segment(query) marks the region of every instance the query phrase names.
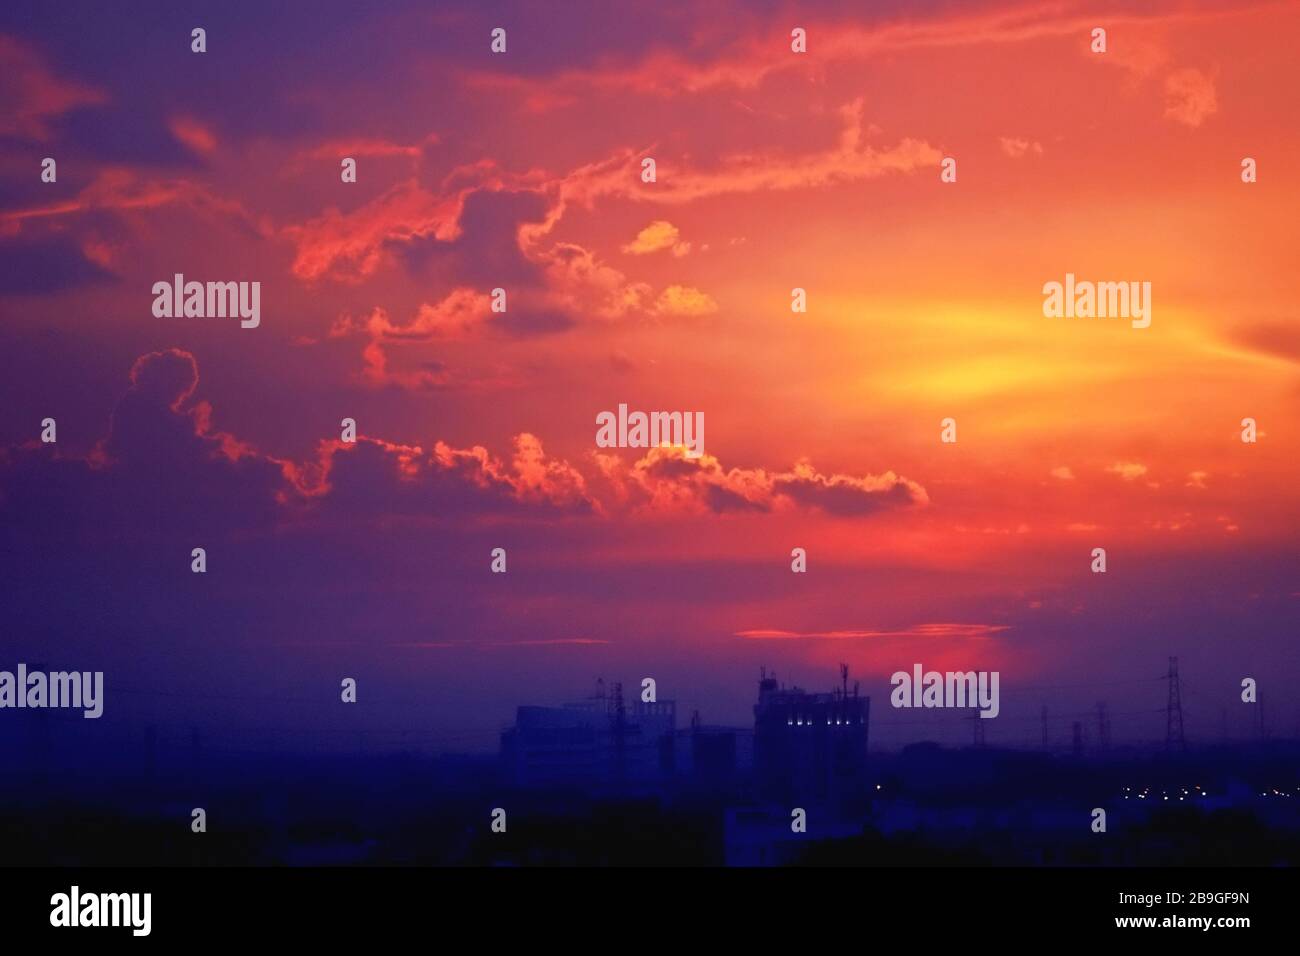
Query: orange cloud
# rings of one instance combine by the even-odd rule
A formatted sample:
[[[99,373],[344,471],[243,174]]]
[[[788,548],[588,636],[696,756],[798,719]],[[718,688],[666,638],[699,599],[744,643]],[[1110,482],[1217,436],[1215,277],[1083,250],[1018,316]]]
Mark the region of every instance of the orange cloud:
[[[546,456],[540,439],[530,433],[521,433],[514,438],[515,448],[510,468],[491,456],[481,445],[467,449],[456,449],[440,441],[436,443],[429,463],[435,470],[455,475],[461,480],[480,489],[506,489],[511,497],[518,502],[553,506],[565,511],[598,511],[597,502],[587,494],[584,477],[567,462],[550,459]]]
[[[679,229],[667,220],[655,220],[640,231],[634,240],[621,248],[624,253],[632,255],[644,255],[664,250],[672,250],[674,255],[683,256],[689,252],[690,244],[681,242]]]
[[[1117,475],[1126,481],[1133,481],[1147,474],[1148,468],[1143,464],[1131,462],[1118,462],[1107,467],[1105,470],[1109,473]]]
[[[616,197],[648,202],[682,204],[720,195],[815,188],[875,178],[891,173],[908,173],[939,165],[943,153],[924,141],[906,137],[890,148],[879,149],[864,142],[867,131],[863,119],[863,101],[859,98],[840,108],[842,127],[837,144],[823,151],[798,155],[772,152],[728,155],[715,168],[701,169],[660,162],[657,183],[644,185],[634,173],[640,154],[628,150],[607,160],[575,170],[559,182],[560,203],[552,217],[532,234],[548,231],[563,212],[564,202],[573,201],[589,207],[602,197]]]
[[[607,319],[621,317],[633,311],[645,308],[652,294],[649,284],[639,282],[630,282],[622,272],[601,262],[592,251],[573,243],[557,243],[548,249],[533,248],[528,250],[530,258],[542,264],[548,286],[570,310]]]
[[[129,169],[109,168],[99,174],[92,183],[71,199],[9,211],[0,216],[0,221],[21,221],[97,211],[118,211],[148,209],[173,204],[187,205],[198,210],[214,212],[238,218],[257,232],[263,231],[239,202],[219,197],[202,185],[185,179],[159,180],[141,178]]]
[[[549,207],[541,222],[521,223],[515,237],[524,256],[543,267],[552,289],[587,311],[608,317],[646,306],[649,290],[643,283],[628,283],[622,273],[600,263],[592,252],[571,242],[545,246],[544,240],[563,217],[570,202],[590,208],[600,199],[611,198],[679,204],[726,194],[822,187],[937,166],[942,157],[937,148],[907,137],[888,149],[867,145],[861,98],[841,108],[842,128],[836,145],[822,151],[793,156],[781,153],[731,155],[708,170],[674,166],[653,187],[644,185],[631,173],[636,155],[631,149],[551,178],[536,171],[512,175],[489,161],[458,168],[443,181],[441,192],[429,192],[415,180],[400,183],[378,198],[346,215],[333,208],[301,225],[287,227],[283,232],[298,246],[292,272],[303,281],[325,277],[356,283],[372,276],[384,262],[389,245],[430,237],[449,243],[459,237],[466,196],[476,189],[516,189],[536,191],[549,198]],[[674,251],[686,251],[671,223],[661,220],[648,227],[624,251],[651,252],[672,238]],[[668,290],[661,296],[659,311],[705,308],[702,298]]]
[[[344,157],[381,157],[404,156],[410,158],[418,158],[427,146],[436,144],[441,140],[436,133],[430,133],[417,143],[411,144],[404,144],[382,139],[364,138],[331,140],[305,151],[301,156],[312,159],[329,159],[340,160]]]
[[[413,180],[396,185],[371,202],[350,213],[331,209],[301,225],[287,227],[283,233],[298,245],[291,272],[298,278],[311,281],[327,276],[339,281],[360,282],[375,273],[382,263],[385,244],[394,239],[407,240],[429,236],[448,242],[459,235],[459,217],[463,207],[464,191],[445,196],[432,195]]]
[[[805,25],[810,39],[808,56],[790,55],[788,33],[766,29],[749,31],[741,41],[717,45],[717,55],[710,60],[657,49],[632,66],[601,66],[567,71],[546,79],[501,76],[497,74],[471,73],[464,79],[469,87],[508,96],[517,102],[527,97],[531,110],[561,108],[590,98],[592,91],[667,96],[700,93],[719,88],[752,89],[777,73],[816,70],[840,61],[864,61],[906,51],[1000,44],[1017,44],[1042,39],[1075,37],[1084,51],[1091,29],[1099,24],[1096,13],[1081,3],[1032,2],[924,18],[909,12],[868,25],[831,19]],[[1223,1],[1190,7],[1177,3],[1150,4],[1140,12],[1106,12],[1105,25],[1113,31],[1126,26],[1148,27],[1210,18],[1224,12],[1239,12],[1248,5]]]
[[[1041,143],[1017,137],[1010,137],[1002,136],[999,141],[1002,152],[1011,159],[1019,159],[1031,152],[1040,156],[1044,151]]]
[[[668,514],[785,511],[804,508],[845,517],[863,516],[892,508],[920,506],[929,502],[923,486],[890,472],[860,477],[844,475],[822,475],[807,461],[799,461],[790,472],[770,472],[763,469],[723,468],[716,457],[706,454],[695,459],[687,458],[685,448],[666,446],[652,449],[629,468],[619,456],[599,453],[594,456],[605,478],[613,485],[617,500],[639,511]]]
[[[176,116],[169,121],[169,128],[173,135],[180,143],[193,152],[204,155],[212,153],[217,148],[217,141],[215,135],[204,125],[196,119],[186,116]]]
[[[448,384],[448,377],[444,372],[427,369],[400,370],[390,367],[387,349],[394,344],[425,342],[435,339],[452,339],[461,337],[488,319],[491,314],[489,295],[463,286],[454,290],[437,303],[423,303],[409,323],[401,324],[392,321],[385,309],[376,307],[365,318],[357,319],[345,315],[338,318],[329,330],[329,338],[343,338],[355,335],[365,336],[367,341],[362,350],[363,367],[358,377],[361,382],[372,387],[396,387],[418,390]]]
[[[794,631],[774,629],[754,629],[735,632],[737,636],[750,640],[792,640],[815,639],[840,640],[873,639],[983,639],[1005,632],[1011,628],[1005,625],[946,623],[926,623],[899,629],[871,629],[816,631]]]
[[[1217,111],[1217,100],[1214,82],[1212,78],[1193,68],[1184,68],[1166,76],[1164,87],[1166,98],[1165,117],[1192,128],[1200,126],[1206,119]]]
[[[692,287],[673,285],[663,290],[655,303],[654,310],[657,314],[677,316],[701,316],[711,314],[718,310],[718,305],[710,295]]]

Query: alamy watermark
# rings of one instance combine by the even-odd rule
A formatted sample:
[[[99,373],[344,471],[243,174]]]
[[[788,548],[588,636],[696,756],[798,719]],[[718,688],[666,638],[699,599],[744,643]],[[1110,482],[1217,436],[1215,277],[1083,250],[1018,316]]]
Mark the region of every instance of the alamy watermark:
[[[83,708],[83,718],[98,719],[103,714],[103,672],[56,672],[28,671],[26,664],[18,663],[15,672],[0,671],[0,709],[11,708]]]
[[[596,416],[596,445],[601,448],[649,448],[663,445],[684,446],[686,458],[700,458],[704,451],[704,415],[703,411],[689,412],[629,412],[626,403],[620,403],[617,412],[603,411]]]
[[[1073,273],[1067,273],[1064,282],[1050,281],[1044,284],[1042,291],[1044,298],[1042,309],[1044,317],[1052,318],[1131,318],[1132,328],[1145,329],[1151,325],[1151,282],[1124,281],[1118,282],[1077,281]]]
[[[260,323],[260,281],[245,281],[209,282],[185,281],[183,274],[176,273],[171,283],[164,280],[153,284],[152,291],[155,297],[152,310],[156,318],[189,317],[240,317],[242,328],[257,328]]]
[[[151,893],[82,893],[78,885],[73,885],[68,893],[56,893],[51,898],[50,925],[56,927],[129,927],[136,937],[148,936],[151,931]]]
[[[935,672],[923,672],[922,664],[916,663],[911,673],[900,671],[891,675],[891,705],[896,708],[938,708],[979,708],[981,718],[995,718],[1000,711],[999,694],[999,671]]]

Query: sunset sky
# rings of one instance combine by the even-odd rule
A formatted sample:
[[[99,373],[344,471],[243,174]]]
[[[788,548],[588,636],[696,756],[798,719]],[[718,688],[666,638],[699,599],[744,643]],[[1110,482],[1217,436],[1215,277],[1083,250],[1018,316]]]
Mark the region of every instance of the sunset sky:
[[[310,728],[369,727],[377,744],[489,750],[518,703],[555,703],[651,675],[685,720],[749,724],[760,664],[809,689],[829,689],[843,660],[872,698],[872,745],[968,738],[968,720],[890,710],[888,675],[912,667],[1001,670],[1002,715],[985,730],[991,744],[1037,741],[1040,705],[1066,718],[1108,701],[1118,743],[1163,739],[1166,659],[1180,657],[1190,737],[1253,733],[1239,681],[1256,677],[1276,734],[1298,731],[1300,588],[1297,416],[1300,412],[1299,8],[1295,3],[567,2],[229,5],[7,3],[0,12],[0,500],[5,617],[0,662],[106,671],[105,738],[143,721],[205,726],[254,747],[267,727],[287,728],[292,746],[327,746]],[[596,415],[619,407],[705,413],[705,455],[595,447]],[[260,281],[261,326],[246,330],[233,318],[155,318],[151,286],[178,273],[197,281]],[[1152,321],[1044,318],[1042,286],[1065,278],[1152,283]],[[338,714],[339,679],[356,677],[361,714]],[[508,574],[489,573],[493,547],[508,549]],[[190,573],[191,548],[207,549],[208,573]],[[339,442],[342,418],[357,420],[357,445]],[[1089,573],[1094,547],[1107,549],[1108,573]],[[807,549],[808,573],[790,572],[793,547]],[[357,159],[357,182],[340,182],[341,158]],[[507,53],[490,52],[492,28],[507,29]],[[57,420],[57,445],[39,442],[45,417]],[[207,30],[207,53],[190,52],[192,28]],[[1244,417],[1258,421],[1258,443],[1240,441]],[[792,28],[807,30],[807,54],[791,52]],[[942,158],[957,159],[957,182],[940,181]],[[957,420],[957,443],[939,442],[945,417]],[[807,290],[807,313],[791,312],[792,288]],[[508,312],[489,310],[495,287],[507,289]],[[1259,182],[1242,183],[1243,158],[1256,159]],[[1094,27],[1107,30],[1106,53],[1089,50]],[[57,182],[40,181],[44,157],[57,160]]]

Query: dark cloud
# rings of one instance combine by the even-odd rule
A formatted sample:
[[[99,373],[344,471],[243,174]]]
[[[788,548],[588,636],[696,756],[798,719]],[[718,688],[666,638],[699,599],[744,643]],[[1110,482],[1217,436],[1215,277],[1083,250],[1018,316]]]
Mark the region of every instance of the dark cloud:
[[[863,517],[883,510],[927,504],[928,498],[922,485],[891,473],[858,477],[842,474],[827,475],[817,472],[809,462],[801,459],[790,471],[774,472],[759,468],[726,468],[711,454],[689,459],[683,447],[651,447],[645,455],[629,466],[620,458],[609,456],[602,460],[603,475],[619,490],[620,497],[636,507],[649,506],[667,511],[746,512],[768,513],[787,509],[792,505],[846,517]]]
[[[63,153],[72,152],[93,162],[98,167],[106,163],[125,164],[140,167],[164,167],[182,169],[195,169],[205,164],[178,142],[168,127],[167,117],[158,110],[137,108],[133,109],[103,108],[80,110],[69,114],[55,123],[56,139]]]
[[[859,479],[843,475],[825,476],[796,469],[796,474],[775,476],[774,491],[802,505],[818,509],[834,515],[846,517],[865,516],[885,509],[922,504],[927,500],[924,490],[915,483],[890,473]]]
[[[1235,329],[1232,335],[1235,341],[1251,349],[1293,360],[1300,361],[1300,328],[1295,321],[1264,321],[1245,324]]]
[[[540,268],[524,256],[516,239],[519,225],[543,221],[547,210],[547,201],[540,193],[528,191],[497,191],[484,189],[471,192],[465,198],[459,221],[461,233],[454,241],[442,241],[432,236],[390,242],[391,246],[415,275],[423,275],[435,268],[461,282],[490,288],[501,287],[537,286],[541,280]]]
[[[77,243],[70,237],[63,234],[30,239],[23,237],[0,240],[0,294],[41,295],[85,287],[117,280],[115,275],[86,257]]]

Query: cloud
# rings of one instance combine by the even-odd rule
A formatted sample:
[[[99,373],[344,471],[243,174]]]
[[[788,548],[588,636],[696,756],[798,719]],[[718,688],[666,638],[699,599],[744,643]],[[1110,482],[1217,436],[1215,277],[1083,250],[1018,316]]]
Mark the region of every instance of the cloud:
[[[735,635],[750,640],[797,640],[814,639],[837,640],[888,639],[985,639],[1002,633],[1010,629],[1008,625],[952,623],[924,623],[900,629],[866,629],[819,631],[795,631],[775,629],[758,629],[737,631]]]
[[[458,337],[487,319],[491,314],[491,297],[486,293],[471,288],[461,287],[453,290],[436,303],[423,303],[411,321],[405,325],[392,322],[386,310],[376,307],[364,319],[356,319],[346,316],[340,317],[330,330],[330,337],[341,337],[357,333],[365,333],[373,340],[382,342],[399,341],[426,341],[436,338]]]
[[[292,273],[304,282],[326,278],[349,283],[365,282],[396,254],[414,267],[465,246],[464,254],[452,263],[459,277],[506,278],[541,283],[554,297],[548,313],[616,318],[641,309],[663,314],[705,314],[717,307],[707,295],[681,285],[668,288],[655,300],[647,284],[630,281],[591,250],[570,241],[547,243],[548,237],[573,203],[587,209],[604,199],[681,204],[723,194],[825,187],[938,165],[942,154],[924,141],[906,138],[891,147],[878,148],[864,142],[868,131],[860,98],[840,109],[842,128],[836,145],[810,154],[754,153],[726,156],[713,168],[701,169],[682,163],[652,189],[644,189],[629,171],[640,160],[637,151],[629,148],[554,176],[537,170],[511,174],[489,160],[456,168],[433,190],[414,179],[395,185],[377,198],[346,214],[332,208],[302,224],[287,226],[281,232],[297,246]],[[623,249],[633,255],[669,248],[679,257],[690,251],[671,222],[656,219]]]
[[[515,437],[515,447],[512,461],[515,477],[516,496],[520,501],[539,502],[585,511],[594,508],[594,501],[587,495],[585,478],[567,462],[547,458],[539,438],[528,433],[523,433]]]
[[[925,168],[938,167],[943,153],[926,142],[908,137],[888,148],[878,148],[864,142],[868,131],[863,117],[864,103],[860,97],[839,109],[842,127],[836,144],[819,152],[791,155],[775,151],[734,154],[723,157],[717,165],[708,169],[660,162],[660,170],[669,170],[653,188],[644,188],[634,176],[629,175],[629,167],[639,163],[640,154],[630,150],[605,162],[573,171],[560,185],[560,199],[590,206],[597,198],[612,196],[646,202],[684,204],[715,196],[769,191],[820,188],[872,179],[893,173],[906,174]]]
[[[620,95],[631,93],[664,97],[697,94],[718,89],[752,90],[775,74],[812,70],[839,62],[880,60],[902,51],[1019,43],[1058,38],[1086,38],[1097,23],[1094,13],[1073,11],[1067,4],[1035,3],[992,4],[966,14],[943,11],[930,17],[914,12],[909,4],[898,14],[883,8],[877,22],[863,23],[862,12],[855,7],[853,19],[828,19],[802,23],[809,31],[811,54],[806,57],[778,53],[788,41],[788,23],[774,31],[770,23],[756,24],[750,30],[729,30],[728,42],[720,38],[711,46],[682,43],[655,49],[630,66],[601,64],[557,73],[549,77],[527,76],[507,77],[485,71],[467,75],[467,85],[508,97],[515,103],[527,101],[531,109],[561,108],[576,102],[589,101],[593,92]],[[1132,24],[1131,35],[1141,35],[1147,26],[1215,15],[1213,4],[1189,7],[1154,5],[1140,13],[1108,13],[1105,24],[1113,30]]]
[[[346,214],[332,208],[302,223],[285,226],[281,233],[297,246],[292,273],[305,282],[324,278],[355,284],[370,278],[396,254],[416,269],[438,254],[451,255],[462,270],[492,271],[497,279],[532,278],[537,264],[524,256],[525,246],[520,240],[524,224],[540,220],[555,221],[554,188],[539,171],[515,174],[502,171],[492,160],[486,160],[454,168],[436,187],[428,188],[417,176],[395,184],[379,196]]]
[[[1052,477],[1062,480],[1073,480],[1075,476],[1072,471],[1068,466],[1059,466],[1052,469],[1050,473]]]
[[[859,478],[843,475],[826,476],[816,472],[810,463],[804,460],[796,464],[793,472],[774,476],[774,488],[777,493],[797,502],[838,516],[862,516],[892,507],[903,507],[928,504],[928,496],[920,485],[898,476],[891,471],[878,475],[869,475]]]
[[[465,191],[453,234],[447,232],[409,236],[392,233],[386,240],[387,249],[396,253],[412,274],[420,278],[446,275],[463,284],[478,284],[485,288],[508,287],[512,293],[523,286],[538,286],[543,280],[543,264],[525,255],[518,236],[520,228],[526,224],[539,222],[546,217],[549,205],[547,197],[537,190],[484,188]]]
[[[429,146],[435,145],[441,140],[437,134],[430,133],[417,143],[405,144],[383,139],[362,137],[334,139],[303,151],[299,159],[322,160],[332,160],[337,164],[345,157],[359,158],[364,157],[384,158],[393,157],[419,158]]]
[[[0,451],[0,507],[7,523],[31,524],[34,534],[44,534],[53,500],[62,500],[61,519],[87,529],[124,522],[143,534],[207,534],[209,541],[223,540],[242,529],[268,531],[280,526],[342,516],[386,520],[396,515],[433,517],[459,524],[492,514],[518,517],[592,514],[600,510],[577,468],[547,455],[539,438],[525,432],[516,436],[510,462],[500,460],[478,445],[462,449],[437,440],[431,451],[360,435],[355,445],[333,440],[321,443],[315,459],[297,463],[267,455],[232,434],[212,428],[213,408],[198,398],[199,369],[192,353],[173,348],[143,355],[131,366],[128,388],[113,410],[109,432],[86,457],[62,457],[39,443]],[[63,537],[47,528],[50,543]],[[166,514],[164,523],[148,517]]]
[[[202,155],[211,154],[218,146],[216,137],[209,128],[195,118],[186,116],[175,116],[169,122],[169,128],[175,138],[190,151]]]
[[[1193,68],[1184,68],[1166,76],[1164,87],[1166,99],[1165,117],[1189,127],[1196,128],[1217,111],[1217,99],[1214,81],[1211,77]]]
[[[361,352],[362,367],[356,378],[360,383],[373,388],[394,387],[411,390],[421,390],[443,386],[449,383],[449,377],[441,366],[434,368],[397,369],[389,364],[389,349],[398,346],[461,338],[487,320],[490,314],[490,296],[470,288],[457,288],[438,302],[422,304],[411,321],[405,324],[394,323],[386,310],[377,307],[362,319],[341,315],[330,328],[329,337],[333,339],[361,336],[366,340]]]
[[[1205,480],[1208,476],[1208,472],[1201,470],[1197,470],[1189,473],[1186,487],[1204,491],[1207,487]]]
[[[195,398],[199,380],[196,361],[190,353],[173,348],[142,355],[131,367],[128,388],[113,409],[108,433],[86,457],[61,456],[54,446],[25,446],[0,453],[0,504],[5,521],[46,557],[56,557],[72,545],[69,540],[119,536],[128,542],[159,538],[175,548],[181,540],[216,542],[248,529],[267,528],[275,524],[287,486],[281,461],[257,454],[249,445],[211,426],[212,408]]]
[[[546,284],[566,307],[573,312],[605,319],[615,319],[645,308],[651,300],[652,290],[647,283],[629,281],[622,272],[602,262],[594,252],[574,243],[562,242],[535,253],[537,260],[545,264]]]
[[[459,236],[459,220],[466,190],[443,196],[433,195],[413,180],[395,185],[374,200],[347,214],[332,208],[300,225],[286,227],[283,232],[298,247],[291,273],[301,280],[310,281],[327,277],[338,281],[356,283],[373,276],[384,261],[389,242],[429,237],[448,242]]]
[[[0,260],[5,264],[0,270],[0,294],[36,295],[54,293],[114,280],[116,276],[96,261],[91,249],[79,244],[66,234],[54,234],[32,239],[24,237],[0,240]]]
[[[624,253],[632,255],[644,255],[664,250],[672,250],[674,256],[680,257],[690,253],[690,244],[681,242],[679,229],[667,220],[655,220],[641,230],[633,241],[621,247]]]
[[[653,311],[659,315],[682,316],[702,316],[718,312],[718,305],[710,295],[692,287],[673,285],[663,290],[655,303]]]
[[[321,444],[319,463],[299,473],[300,492],[317,500],[317,506],[325,515],[369,517],[381,521],[397,515],[460,524],[487,517],[542,518],[596,513],[600,508],[587,492],[584,476],[566,462],[548,458],[538,437],[524,432],[514,438],[514,455],[508,464],[479,445],[461,449],[437,440],[431,451],[360,436],[354,446],[332,441]]]
[[[46,141],[51,135],[50,120],[75,109],[104,103],[108,99],[103,92],[74,82],[59,79],[49,70],[40,54],[14,38],[0,35],[0,63],[4,63],[4,78],[0,83],[0,135],[40,141]]]
[[[655,447],[629,467],[619,456],[599,453],[594,456],[606,480],[613,486],[614,500],[634,511],[667,515],[682,513],[761,513],[806,509],[846,517],[861,517],[886,510],[926,505],[929,501],[923,486],[889,472],[861,477],[820,474],[808,461],[800,461],[789,471],[772,472],[762,469],[724,468],[716,457],[706,454],[695,459],[687,458],[683,447]]]
[[[361,352],[363,365],[357,379],[366,386],[423,389],[453,384],[441,362],[436,367],[399,371],[389,364],[390,353],[398,349],[409,349],[428,344],[466,340],[487,330],[515,337],[524,337],[561,332],[571,327],[575,321],[555,296],[524,290],[506,294],[506,312],[493,312],[493,295],[470,287],[457,287],[436,303],[422,302],[410,321],[403,324],[393,320],[386,309],[377,306],[362,318],[341,314],[327,332],[330,339],[361,337],[366,339]],[[306,339],[303,344],[314,344],[314,340]]]
[[[1107,467],[1105,470],[1109,473],[1117,475],[1126,481],[1133,481],[1147,474],[1148,470],[1146,466],[1139,463],[1129,462],[1118,462]]]
[[[253,217],[240,202],[219,196],[200,183],[183,178],[159,179],[142,177],[130,169],[111,167],[100,172],[93,181],[74,196],[61,200],[0,212],[0,225],[8,225],[10,229],[27,229],[43,223],[50,228],[63,228],[62,217],[99,213],[108,213],[119,217],[126,213],[150,210],[170,206],[180,206],[207,217],[231,220],[250,233],[261,236],[268,234],[261,222]]]
[[[483,515],[533,516],[766,512],[806,509],[855,518],[890,509],[923,505],[929,500],[922,486],[892,473],[860,476],[820,473],[806,460],[785,471],[723,467],[712,455],[689,460],[683,447],[655,447],[629,466],[618,455],[593,453],[596,476],[607,493],[598,497],[578,467],[547,455],[540,438],[527,432],[516,435],[508,463],[481,446],[459,447],[437,440],[428,453],[421,447],[361,435],[353,445],[334,440],[322,442],[314,459],[298,462],[274,458],[231,434],[212,428],[213,408],[198,396],[199,372],[193,354],[173,348],[143,355],[131,366],[128,389],[113,411],[109,433],[85,459],[59,458],[42,445],[7,451],[0,463],[0,492],[7,506],[45,499],[59,483],[41,473],[51,466],[82,489],[65,491],[88,516],[174,509],[177,528],[192,526],[199,514],[204,527],[272,529],[280,522],[311,520],[313,515],[369,516],[386,521],[394,515],[422,516],[462,522]]]
[[[1038,141],[1031,141],[1021,138],[1002,136],[999,141],[1002,152],[1011,159],[1019,159],[1032,152],[1036,155],[1041,155],[1044,149]]]
[[[1232,340],[1253,350],[1294,362],[1300,362],[1300,322],[1279,320],[1251,322],[1237,327],[1231,333]]]

